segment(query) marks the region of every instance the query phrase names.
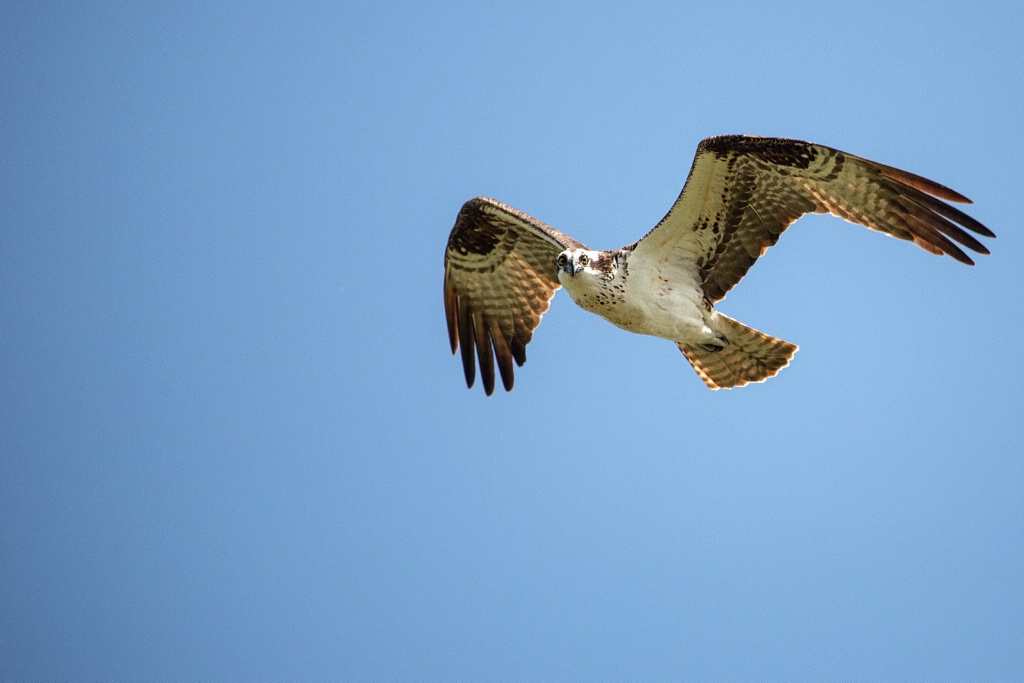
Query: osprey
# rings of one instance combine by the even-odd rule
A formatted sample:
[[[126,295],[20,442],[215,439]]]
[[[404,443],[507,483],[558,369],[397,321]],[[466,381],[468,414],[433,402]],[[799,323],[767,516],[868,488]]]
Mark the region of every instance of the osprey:
[[[452,354],[460,348],[467,386],[474,386],[476,356],[486,394],[494,392],[496,361],[505,390],[513,389],[513,361],[521,367],[526,359],[525,350],[558,288],[564,286],[575,303],[627,331],[673,340],[707,386],[715,390],[763,381],[787,365],[798,346],[744,326],[713,308],[791,224],[806,213],[829,213],[894,237],[911,241],[932,253],[974,265],[957,243],[985,255],[989,250],[963,228],[988,238],[996,235],[976,220],[945,202],[971,203],[965,196],[928,179],[817,144],[788,139],[730,135],[707,138],[700,143],[683,190],[666,216],[643,238],[618,250],[596,251],[528,215],[489,198],[475,197],[462,206],[447,242],[444,278],[444,304]]]

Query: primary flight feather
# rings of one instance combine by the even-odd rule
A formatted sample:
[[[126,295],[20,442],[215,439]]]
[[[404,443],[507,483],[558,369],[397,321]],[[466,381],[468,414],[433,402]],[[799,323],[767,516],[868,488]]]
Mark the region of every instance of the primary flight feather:
[[[796,140],[734,135],[706,138],[699,145],[684,189],[666,216],[640,240],[617,250],[597,251],[517,210],[482,196],[464,203],[450,234],[445,255],[444,304],[452,353],[460,349],[467,386],[474,385],[477,361],[486,394],[492,394],[495,384],[495,360],[505,390],[512,390],[515,366],[525,363],[525,349],[560,285],[579,306],[630,332],[673,340],[708,387],[716,389],[763,381],[787,365],[797,346],[749,328],[713,308],[793,222],[806,213],[827,213],[916,244],[930,252],[974,265],[961,246],[984,255],[990,251],[970,233],[996,237],[987,227],[946,202],[971,203],[966,197],[931,180],[824,146]]]

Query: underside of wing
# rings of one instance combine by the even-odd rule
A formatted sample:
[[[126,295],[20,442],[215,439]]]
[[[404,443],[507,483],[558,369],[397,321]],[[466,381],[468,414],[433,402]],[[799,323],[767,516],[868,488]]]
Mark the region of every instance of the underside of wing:
[[[451,350],[454,355],[460,347],[467,386],[472,387],[475,382],[477,357],[485,391],[490,396],[495,386],[495,359],[505,390],[512,390],[514,380],[513,362],[521,367],[526,359],[525,350],[559,286],[555,258],[565,249],[584,245],[525,214],[491,199],[478,197],[465,203],[458,215],[446,247],[444,283],[444,302]]]
[[[987,237],[995,237],[988,228],[946,202],[970,203],[968,199],[946,187],[922,177],[820,145],[795,140],[744,136],[721,136],[702,140],[682,193],[664,219],[635,246],[636,250],[690,270],[701,284],[705,294],[713,303],[723,298],[789,225],[806,213],[828,213],[898,238],[912,241],[933,254],[947,254],[962,263],[974,265],[961,246],[983,254],[990,253],[968,230]]]

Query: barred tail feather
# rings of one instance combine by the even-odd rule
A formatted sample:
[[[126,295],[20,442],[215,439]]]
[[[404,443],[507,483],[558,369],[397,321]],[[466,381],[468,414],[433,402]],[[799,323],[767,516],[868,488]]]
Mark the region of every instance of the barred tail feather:
[[[776,374],[785,367],[798,349],[796,345],[770,336],[746,326],[718,312],[717,318],[718,328],[729,342],[728,346],[711,351],[681,343],[676,344],[707,386],[712,389],[729,388],[753,382],[761,382]]]

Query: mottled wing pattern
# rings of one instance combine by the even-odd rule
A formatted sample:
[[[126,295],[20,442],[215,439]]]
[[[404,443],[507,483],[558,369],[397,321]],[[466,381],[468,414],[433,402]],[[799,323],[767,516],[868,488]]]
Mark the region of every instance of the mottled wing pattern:
[[[525,349],[559,285],[555,258],[566,248],[585,248],[581,243],[525,214],[491,199],[479,197],[465,203],[458,215],[446,247],[444,283],[444,302],[452,354],[460,348],[467,385],[472,388],[475,380],[475,357],[479,358],[480,373],[487,395],[493,393],[495,381],[494,362],[496,358],[504,388],[511,391],[514,382],[513,361],[520,366],[526,361]]]
[[[963,228],[987,237],[996,236],[982,224],[945,202],[971,203],[966,197],[931,180],[827,147],[797,140],[744,136],[721,136],[704,139],[699,145],[690,174],[680,196],[665,218],[634,247],[668,263],[674,263],[697,273],[706,296],[713,302],[721,300],[790,224],[806,213],[829,213],[900,239],[911,240],[931,253],[949,255],[965,264],[974,265],[957,243],[984,255],[988,249]]]

